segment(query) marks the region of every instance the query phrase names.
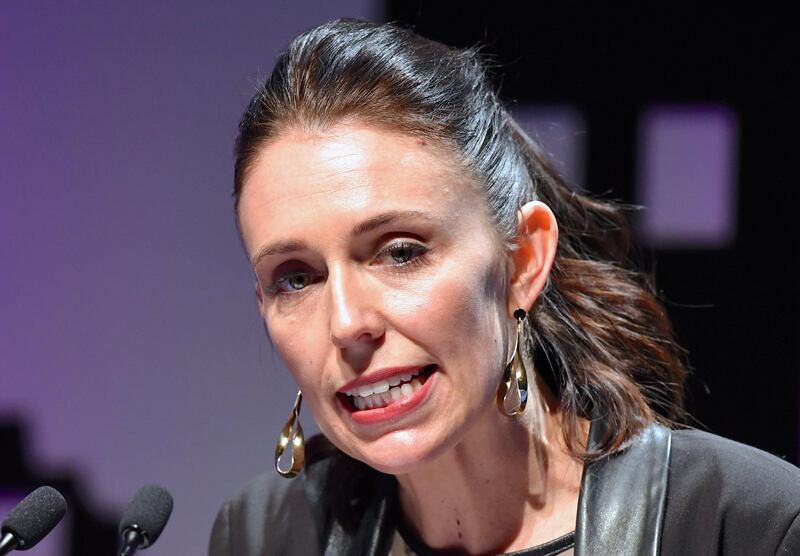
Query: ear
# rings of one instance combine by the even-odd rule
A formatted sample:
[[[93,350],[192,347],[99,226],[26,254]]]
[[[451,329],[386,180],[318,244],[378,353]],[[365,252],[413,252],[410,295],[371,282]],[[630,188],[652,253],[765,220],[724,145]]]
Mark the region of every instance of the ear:
[[[556,252],[558,240],[558,229],[555,217],[549,207],[540,201],[531,201],[523,206],[518,212],[518,241],[516,250],[511,254],[513,266],[513,270],[510,282],[508,305],[509,314],[512,316],[517,307],[529,312],[546,284]]]

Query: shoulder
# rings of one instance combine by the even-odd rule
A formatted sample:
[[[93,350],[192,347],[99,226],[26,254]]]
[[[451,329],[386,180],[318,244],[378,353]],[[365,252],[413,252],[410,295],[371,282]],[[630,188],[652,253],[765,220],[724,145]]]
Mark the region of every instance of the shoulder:
[[[767,493],[778,500],[793,504],[800,509],[800,469],[792,464],[762,450],[706,432],[692,429],[672,430],[672,452],[670,468],[670,480],[674,476],[677,483],[686,482],[718,483],[722,488],[719,494],[734,498],[750,494],[762,493],[761,499]]]
[[[317,459],[295,478],[287,479],[282,477],[273,469],[259,475],[237,490],[221,507],[213,525],[209,547],[209,556],[258,556],[270,554],[311,554],[319,551],[319,536],[324,523],[319,497],[324,489],[324,484],[328,479],[328,471],[335,458],[331,453]]]
[[[788,462],[761,450],[699,430],[672,430],[672,447],[670,461],[667,502],[664,527],[665,541],[679,540],[679,546],[705,553],[709,550],[723,552],[742,550],[756,542],[764,549],[763,554],[772,554],[788,543],[797,543],[800,532],[800,469]]]

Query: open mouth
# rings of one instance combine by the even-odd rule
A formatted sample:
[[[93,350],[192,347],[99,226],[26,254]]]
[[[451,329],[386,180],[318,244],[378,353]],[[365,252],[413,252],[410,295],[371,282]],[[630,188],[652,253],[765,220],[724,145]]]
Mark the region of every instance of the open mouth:
[[[430,376],[439,368],[436,364],[430,364],[412,373],[397,376],[365,386],[353,392],[336,394],[350,411],[359,411],[382,408],[411,397],[417,390],[421,389]]]

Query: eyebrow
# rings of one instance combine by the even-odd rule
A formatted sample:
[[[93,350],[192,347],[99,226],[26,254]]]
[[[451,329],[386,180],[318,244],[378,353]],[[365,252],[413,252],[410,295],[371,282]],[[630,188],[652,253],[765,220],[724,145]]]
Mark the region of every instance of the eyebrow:
[[[430,221],[431,217],[422,211],[414,210],[407,210],[401,211],[398,210],[394,211],[389,211],[379,214],[359,223],[350,230],[349,237],[354,238],[379,228],[402,218],[415,218]],[[267,256],[281,255],[308,249],[308,245],[303,241],[299,240],[285,240],[269,244],[260,249],[254,258],[252,263],[255,267],[260,260]]]

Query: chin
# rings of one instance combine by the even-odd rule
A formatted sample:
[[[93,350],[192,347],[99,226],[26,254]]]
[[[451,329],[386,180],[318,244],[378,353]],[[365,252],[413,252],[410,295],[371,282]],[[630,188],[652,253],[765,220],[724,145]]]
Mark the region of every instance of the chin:
[[[386,434],[364,446],[360,446],[358,452],[352,456],[373,468],[385,474],[398,475],[408,474],[425,466],[436,459],[447,450],[448,443],[428,437],[422,437],[417,433],[405,430]]]

